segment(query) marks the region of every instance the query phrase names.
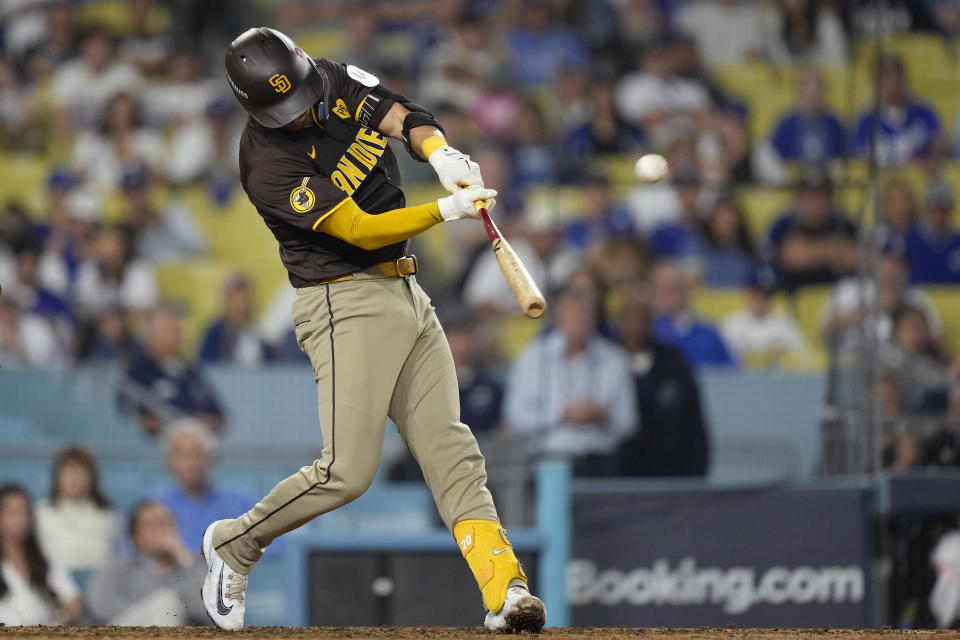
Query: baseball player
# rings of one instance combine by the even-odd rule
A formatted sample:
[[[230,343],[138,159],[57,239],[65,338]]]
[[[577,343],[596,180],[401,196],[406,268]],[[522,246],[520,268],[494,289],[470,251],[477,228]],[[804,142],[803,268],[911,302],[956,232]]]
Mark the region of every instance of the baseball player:
[[[487,610],[484,626],[493,631],[539,630],[545,622],[545,605],[528,591],[526,579],[487,490],[484,460],[468,427],[459,421],[458,385],[449,347],[430,301],[415,279],[417,259],[406,253],[406,240],[439,223],[477,217],[474,202],[486,201],[489,209],[497,192],[484,188],[478,165],[446,143],[442,127],[428,111],[380,85],[376,77],[356,67],[306,55],[288,36],[269,28],[251,28],[231,43],[226,54],[226,79],[249,117],[240,145],[241,182],[249,198],[279,243],[280,257],[296,290],[292,313],[298,343],[310,359],[318,389],[323,448],[321,458],[281,482],[250,511],[234,519],[214,522],[204,531],[202,551],[209,566],[201,597],[212,620],[222,629],[242,629],[247,576],[273,539],[359,497],[372,483],[378,464],[387,417],[391,417],[420,466],[445,524],[450,529],[478,583]],[[452,195],[418,206],[406,206],[396,159],[386,139],[399,139],[415,159],[429,162]]]

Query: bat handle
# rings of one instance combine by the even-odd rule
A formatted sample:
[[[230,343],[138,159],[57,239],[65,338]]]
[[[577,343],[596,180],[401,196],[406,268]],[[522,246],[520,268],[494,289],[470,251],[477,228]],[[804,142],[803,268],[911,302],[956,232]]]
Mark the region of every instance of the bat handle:
[[[474,204],[475,208],[480,216],[489,237],[492,242],[502,237],[498,228],[491,218],[485,206],[484,201],[476,201]]]

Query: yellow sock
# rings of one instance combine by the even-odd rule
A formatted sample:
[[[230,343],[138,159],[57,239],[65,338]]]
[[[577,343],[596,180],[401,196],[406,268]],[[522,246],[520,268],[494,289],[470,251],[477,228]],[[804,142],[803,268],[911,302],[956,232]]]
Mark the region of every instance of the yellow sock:
[[[515,579],[519,579],[526,583],[527,579],[510,543],[505,531],[497,522],[485,520],[464,520],[456,524],[453,530],[454,536],[480,588],[485,604],[490,611],[497,612],[502,609],[510,582]]]

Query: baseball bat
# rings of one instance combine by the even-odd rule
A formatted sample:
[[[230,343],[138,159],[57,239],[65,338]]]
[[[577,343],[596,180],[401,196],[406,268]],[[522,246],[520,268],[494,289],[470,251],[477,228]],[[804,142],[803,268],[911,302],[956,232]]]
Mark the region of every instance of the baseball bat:
[[[480,216],[491,242],[496,258],[505,278],[525,316],[535,319],[541,317],[547,309],[547,303],[537,285],[522,262],[508,242],[504,239],[496,225],[490,217],[483,202],[476,202],[475,206]]]

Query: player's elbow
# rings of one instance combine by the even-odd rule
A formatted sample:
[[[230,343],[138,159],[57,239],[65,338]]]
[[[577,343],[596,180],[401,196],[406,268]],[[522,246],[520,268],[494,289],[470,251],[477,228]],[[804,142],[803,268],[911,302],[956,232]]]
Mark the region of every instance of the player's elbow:
[[[370,237],[357,237],[352,240],[347,242],[364,250],[369,251],[379,249],[391,243],[378,238]]]

